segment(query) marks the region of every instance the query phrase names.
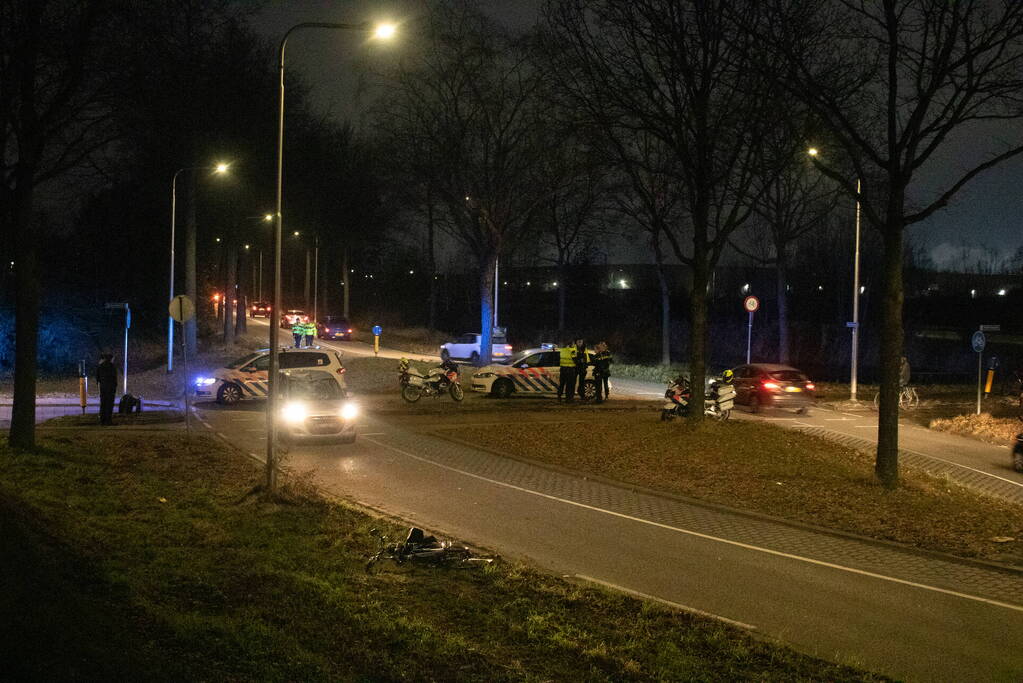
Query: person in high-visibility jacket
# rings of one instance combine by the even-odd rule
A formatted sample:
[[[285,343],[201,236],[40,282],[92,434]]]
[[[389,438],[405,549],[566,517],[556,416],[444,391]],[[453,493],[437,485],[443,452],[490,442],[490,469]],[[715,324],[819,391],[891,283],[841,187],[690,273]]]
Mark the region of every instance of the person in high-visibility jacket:
[[[297,317],[290,328],[294,338],[294,348],[301,348],[304,335],[305,335],[305,326]]]
[[[310,347],[314,346],[314,341],[316,333],[316,324],[310,321],[303,324],[305,340],[305,346]]]
[[[593,358],[594,370],[594,377],[596,384],[596,403],[601,403],[608,398],[609,390],[610,365],[613,359],[606,342],[602,341],[595,346],[596,352]]]
[[[578,394],[581,400],[586,400],[585,392],[587,368],[591,363],[590,353],[587,351],[584,340],[580,338],[576,340],[575,347],[573,351],[573,360],[575,365],[576,379],[578,383]]]
[[[566,342],[559,347],[559,369],[558,400],[572,401],[575,391],[575,381],[576,375],[574,357],[575,350],[571,343]]]

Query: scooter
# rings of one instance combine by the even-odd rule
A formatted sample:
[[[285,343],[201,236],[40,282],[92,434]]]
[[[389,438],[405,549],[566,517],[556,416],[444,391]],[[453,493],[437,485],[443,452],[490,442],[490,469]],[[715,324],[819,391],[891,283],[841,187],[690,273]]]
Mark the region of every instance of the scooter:
[[[733,385],[720,379],[712,379],[708,385],[708,389],[705,393],[704,414],[709,417],[723,421],[728,419],[734,406],[735,390]],[[683,375],[675,379],[669,386],[665,393],[666,402],[662,405],[661,416],[661,421],[670,421],[677,417],[686,417],[689,413],[689,403],[691,399],[691,390],[688,378]]]
[[[426,535],[422,529],[411,526],[404,542],[388,543],[388,539],[376,529],[371,529],[369,533],[379,541],[379,550],[369,558],[365,567],[367,571],[371,571],[374,565],[381,559],[388,559],[394,561],[396,565],[415,564],[437,566],[469,566],[493,563],[493,558],[477,557],[467,547],[454,545],[447,541],[440,541],[432,535]]]
[[[407,376],[407,382],[402,388],[401,397],[409,403],[413,403],[423,396],[432,396],[437,397],[445,393],[449,394],[454,401],[462,401],[465,393],[459,383],[459,375],[457,366],[451,359],[443,362],[438,366],[433,368],[424,376],[414,372],[409,367],[403,377]]]

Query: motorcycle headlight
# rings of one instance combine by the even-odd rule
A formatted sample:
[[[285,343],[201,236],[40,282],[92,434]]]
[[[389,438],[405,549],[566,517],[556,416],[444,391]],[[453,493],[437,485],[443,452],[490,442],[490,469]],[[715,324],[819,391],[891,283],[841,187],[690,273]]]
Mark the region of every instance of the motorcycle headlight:
[[[489,372],[485,372],[481,373],[474,374],[474,379],[482,379],[495,377],[497,373]]]
[[[298,423],[304,420],[307,416],[307,411],[305,407],[302,403],[292,402],[285,405],[281,412],[282,418],[289,423]]]
[[[340,416],[346,420],[353,420],[359,413],[359,407],[353,403],[347,403],[340,409]]]

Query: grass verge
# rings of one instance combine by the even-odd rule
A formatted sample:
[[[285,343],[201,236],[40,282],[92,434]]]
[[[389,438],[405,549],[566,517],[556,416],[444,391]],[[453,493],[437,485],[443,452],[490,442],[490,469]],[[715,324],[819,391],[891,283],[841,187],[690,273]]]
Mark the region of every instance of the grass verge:
[[[1023,432],[1023,423],[1018,417],[998,417],[986,412],[979,414],[958,415],[947,418],[938,418],[930,420],[929,425],[931,429],[973,437],[991,443],[1002,444],[1013,442],[1018,434]]]
[[[1023,507],[988,498],[941,479],[903,468],[900,485],[890,492],[879,485],[873,475],[873,456],[816,437],[752,421],[709,422],[694,428],[685,423],[660,423],[654,415],[642,417],[606,414],[592,421],[568,423],[532,432],[529,439],[521,439],[521,429],[514,425],[458,428],[457,437],[521,457],[641,486],[820,526],[963,556],[1023,565]],[[991,539],[1009,537],[1017,540],[1005,544]]]
[[[266,504],[247,495],[259,478],[251,463],[213,440],[199,438],[188,451],[180,434],[168,432],[165,439],[95,430],[43,438],[39,452],[18,455],[0,445],[0,530],[5,561],[0,564],[0,668],[15,679],[198,680],[832,680],[864,680],[872,677],[768,644],[714,621],[565,582],[523,567],[499,564],[478,572],[394,571],[366,574],[362,564],[373,546],[367,529],[381,523],[292,484],[284,503]]]

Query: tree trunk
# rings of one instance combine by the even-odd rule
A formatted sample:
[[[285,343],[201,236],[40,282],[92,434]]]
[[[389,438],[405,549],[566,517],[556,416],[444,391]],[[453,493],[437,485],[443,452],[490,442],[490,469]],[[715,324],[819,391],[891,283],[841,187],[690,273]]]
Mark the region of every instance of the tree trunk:
[[[343,314],[346,320],[350,320],[350,297],[351,283],[349,259],[349,251],[346,246],[343,252]]]
[[[21,161],[17,166],[12,227],[15,244],[15,369],[13,402],[9,435],[9,445],[15,449],[30,450],[35,448],[35,417],[39,308],[39,278],[37,260],[36,233],[32,226],[35,165]]]
[[[234,343],[235,324],[233,318],[236,308],[233,302],[237,295],[237,248],[233,238],[227,238],[225,269],[225,279],[223,301],[224,318],[223,323],[223,341],[226,346]]]
[[[498,253],[495,251],[484,258],[481,264],[479,297],[481,309],[481,334],[478,366],[490,365],[492,348],[493,308],[493,296],[495,280],[494,275],[498,257]]]
[[[564,263],[560,263],[558,269],[558,289],[557,294],[558,316],[558,320],[557,327],[559,344],[564,336],[566,325],[567,292],[568,288],[568,266]]]
[[[690,367],[691,395],[689,419],[693,424],[703,421],[705,388],[706,364],[705,359],[708,333],[707,322],[707,297],[710,274],[707,254],[697,249],[693,261],[693,285],[690,298],[691,331],[690,336]]]
[[[428,188],[427,197],[427,249],[428,261],[427,268],[429,281],[428,300],[428,311],[427,328],[431,330],[435,329],[436,323],[437,293],[436,270],[435,237],[434,211],[432,195]]]
[[[897,197],[890,201],[888,218],[883,237],[884,249],[884,284],[880,354],[880,394],[878,442],[875,466],[876,476],[886,488],[895,488],[898,483],[898,456],[899,412],[898,403],[900,367],[904,339],[903,324],[903,243],[904,227],[901,223],[902,212],[892,208],[893,202],[898,202],[897,207],[903,206]]]
[[[185,293],[198,307],[197,286],[197,236],[196,213],[196,186],[194,173],[185,173],[184,175],[185,187]],[[197,321],[195,316],[184,324],[186,352],[189,358],[195,358],[197,353]]]
[[[659,236],[654,236],[654,249],[655,261],[661,300],[661,365],[670,365],[671,360],[670,347],[671,334],[670,325],[671,318],[670,313],[670,290],[664,267],[662,253],[659,242]]]
[[[778,363],[786,365],[790,363],[790,345],[788,312],[787,281],[787,247],[783,244],[776,244],[777,268],[776,267],[777,284],[778,337]]]

